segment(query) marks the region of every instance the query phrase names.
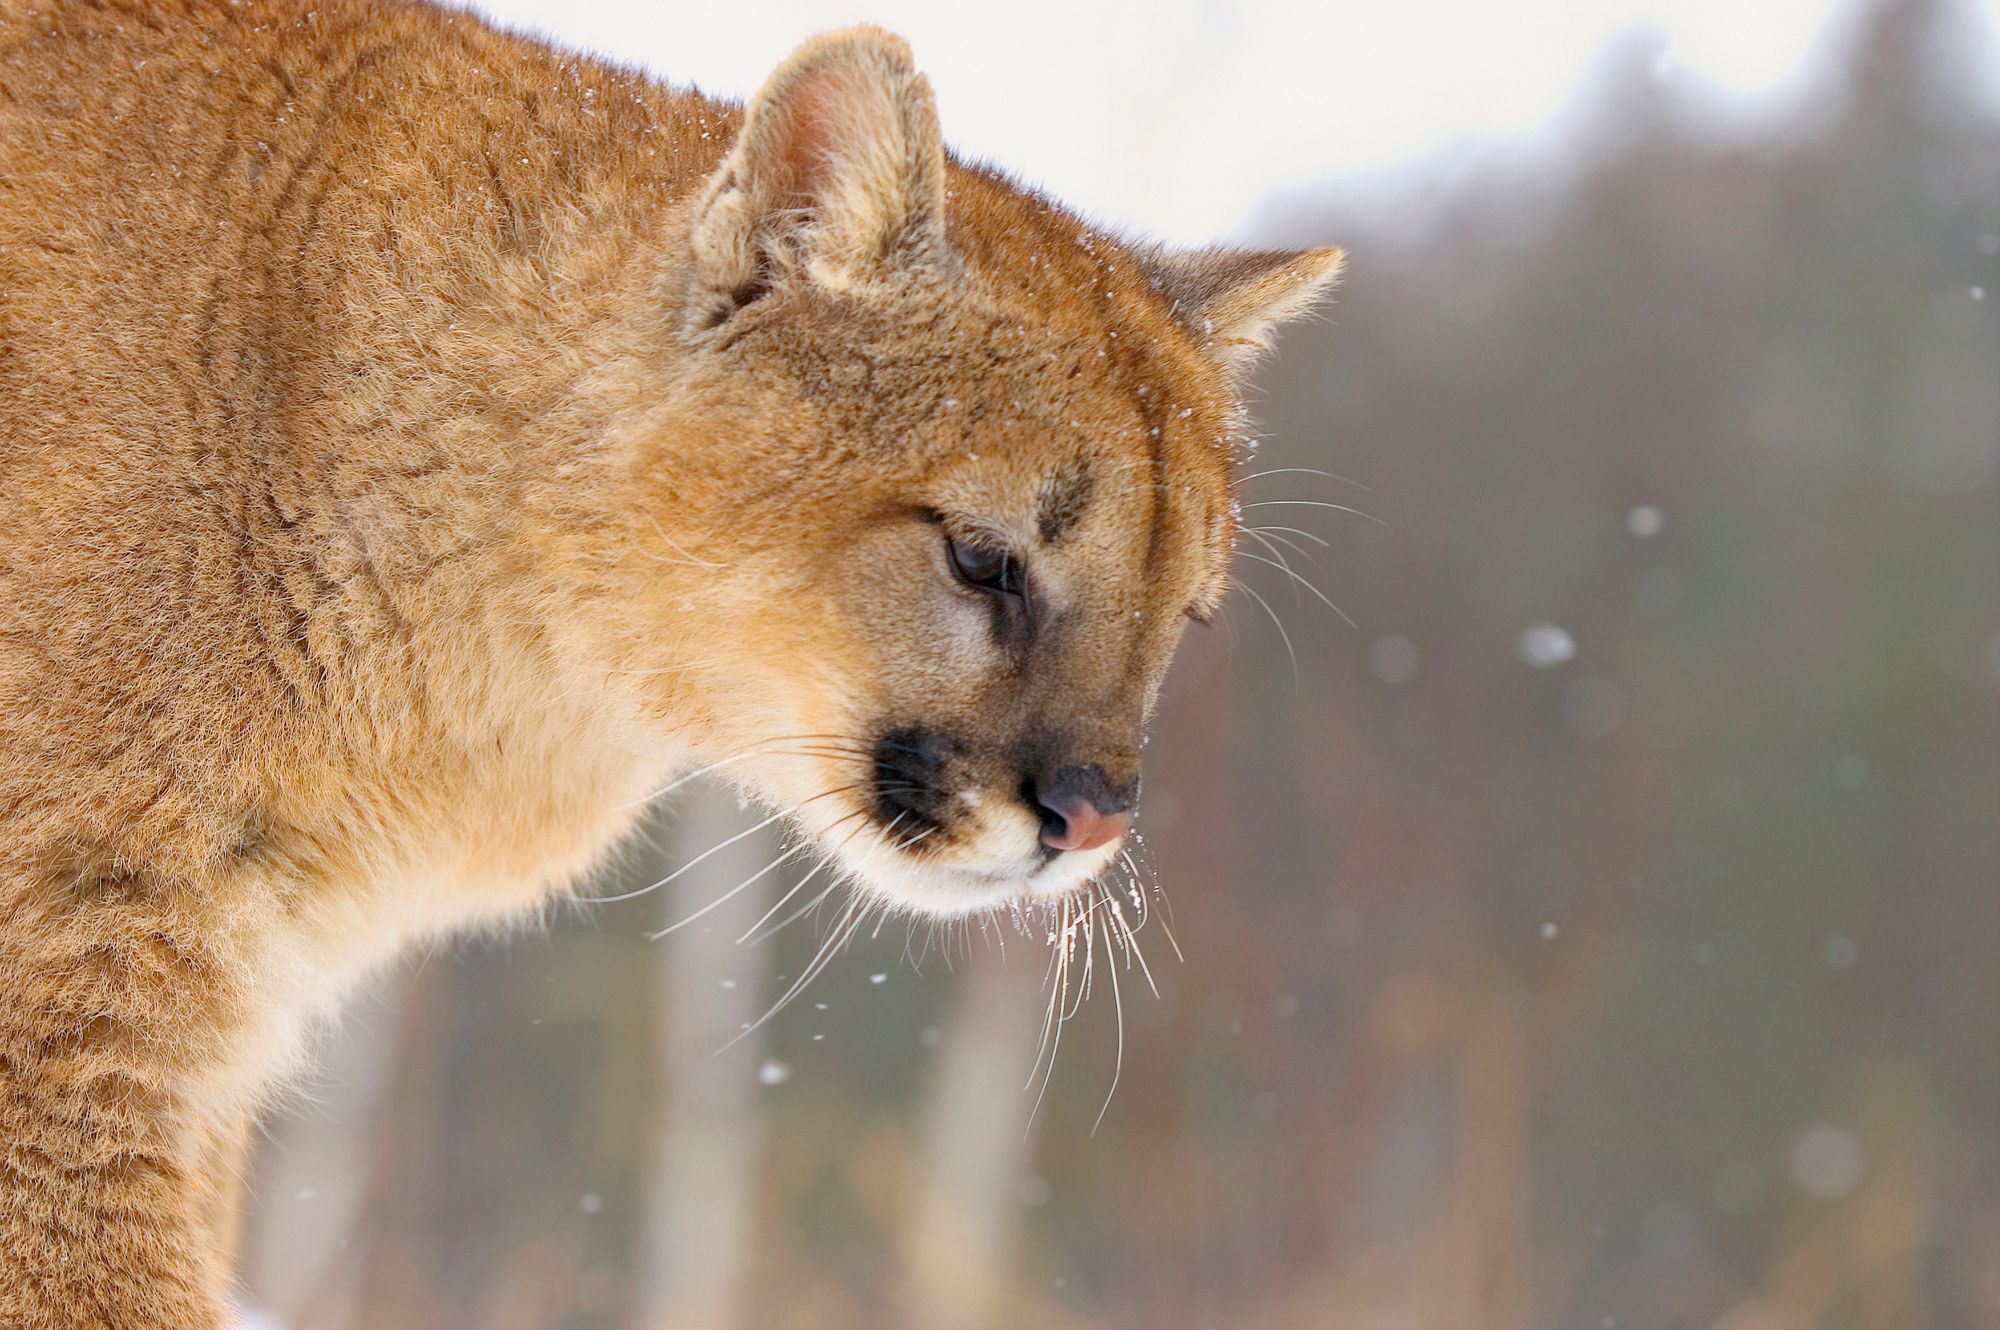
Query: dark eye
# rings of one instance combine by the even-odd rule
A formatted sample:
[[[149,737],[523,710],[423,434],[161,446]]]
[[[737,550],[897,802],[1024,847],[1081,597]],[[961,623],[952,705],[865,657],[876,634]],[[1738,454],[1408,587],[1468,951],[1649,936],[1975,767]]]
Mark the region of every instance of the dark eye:
[[[957,538],[947,538],[947,553],[953,571],[959,580],[970,587],[996,594],[1018,597],[1025,596],[1025,568],[1022,561],[1007,551]]]

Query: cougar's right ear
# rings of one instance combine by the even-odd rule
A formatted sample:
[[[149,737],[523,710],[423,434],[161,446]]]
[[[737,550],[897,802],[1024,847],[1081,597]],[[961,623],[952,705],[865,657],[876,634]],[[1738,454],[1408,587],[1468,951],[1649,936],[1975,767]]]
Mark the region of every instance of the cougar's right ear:
[[[1339,248],[1326,247],[1299,251],[1214,248],[1180,251],[1156,249],[1141,254],[1141,261],[1157,287],[1167,295],[1178,318],[1198,337],[1206,353],[1232,381],[1240,381],[1262,353],[1269,350],[1275,326],[1306,313],[1334,288],[1345,260]]]
[[[748,105],[737,141],[705,187],[693,220],[692,249],[702,293],[696,317],[709,327],[721,322],[779,281],[797,273],[831,291],[846,292],[893,277],[901,269],[942,259],[944,251],[945,162],[933,95],[902,40],[876,27],[857,26],[809,39],[773,73]]]

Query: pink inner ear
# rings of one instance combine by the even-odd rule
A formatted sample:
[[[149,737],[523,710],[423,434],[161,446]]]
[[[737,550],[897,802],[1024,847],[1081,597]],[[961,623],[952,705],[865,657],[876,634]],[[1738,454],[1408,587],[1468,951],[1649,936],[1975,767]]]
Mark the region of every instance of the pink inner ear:
[[[853,130],[854,115],[848,109],[856,97],[867,95],[848,71],[827,67],[802,78],[785,92],[785,129],[777,156],[791,206],[806,206],[818,201],[841,156],[844,136]]]

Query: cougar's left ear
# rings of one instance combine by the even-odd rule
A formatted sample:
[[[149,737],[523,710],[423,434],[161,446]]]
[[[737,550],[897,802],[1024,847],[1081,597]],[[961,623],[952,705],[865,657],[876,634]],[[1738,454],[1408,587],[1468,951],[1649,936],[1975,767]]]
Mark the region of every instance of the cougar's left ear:
[[[1299,251],[1208,249],[1172,251],[1157,248],[1140,257],[1155,285],[1168,297],[1181,321],[1195,334],[1211,358],[1233,378],[1240,378],[1271,344],[1271,334],[1278,324],[1303,314],[1329,293],[1340,275],[1344,256],[1339,248],[1326,247]]]
[[[901,267],[940,260],[944,252],[945,161],[932,91],[902,40],[876,27],[856,26],[810,39],[779,67],[750,101],[736,142],[705,188],[694,217],[692,243],[699,279],[716,300],[706,317],[715,323],[795,271],[836,292],[888,277]]]

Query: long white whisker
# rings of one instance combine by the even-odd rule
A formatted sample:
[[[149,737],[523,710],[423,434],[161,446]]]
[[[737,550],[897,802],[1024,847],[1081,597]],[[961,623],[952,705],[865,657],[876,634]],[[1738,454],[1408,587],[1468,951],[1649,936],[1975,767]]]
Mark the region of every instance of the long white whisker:
[[[792,923],[816,909],[840,884],[837,875],[820,893],[809,900],[806,904],[775,926],[753,938],[751,936],[790,899],[812,881],[816,876],[834,863],[837,854],[868,825],[864,821],[849,832],[834,850],[823,858],[820,863],[736,939],[737,945],[743,945],[748,938],[750,945],[757,945],[780,932]],[[899,813],[896,820],[889,823],[892,829],[904,814]]]
[[[805,846],[795,846],[787,849],[752,875],[711,902],[676,922],[648,935],[648,940],[656,941],[677,931],[703,917],[724,904],[783,864],[805,852]]]
[[[807,798],[792,806],[773,813],[756,824],[718,843],[666,876],[644,887],[610,896],[585,898],[588,904],[605,904],[628,900],[667,886],[709,857],[784,818],[794,816],[810,804],[850,791],[858,786],[848,785],[825,791]]]
[[[1065,896],[1056,907],[1048,926],[1047,938],[1050,944],[1050,960],[1044,979],[1044,988],[1050,995],[1038,1041],[1036,1056],[1022,1091],[1032,1088],[1048,1051],[1049,1037],[1055,1009],[1055,982],[1063,953],[1061,940],[1069,909],[1069,898]]]
[[[1090,995],[1094,970],[1094,954],[1095,914],[1102,903],[1101,899],[1094,899],[1078,916],[1071,929],[1072,937],[1079,931],[1083,934],[1083,973],[1080,979],[1076,999],[1065,1012],[1063,1020],[1073,1019]]]
[[[792,913],[775,925],[747,940],[739,939],[739,945],[758,946],[799,920],[813,913],[838,889],[840,882],[837,878],[829,882],[825,887]]]
[[[725,839],[650,885],[627,892],[605,897],[588,898],[590,904],[605,904],[628,900],[668,885],[713,855],[784,818],[788,814],[782,811],[772,814],[756,824]]]
[[[1069,984],[1070,957],[1072,953],[1073,923],[1069,917],[1069,903],[1065,901],[1057,943],[1059,962],[1057,969],[1057,985],[1051,991],[1052,1034],[1048,1057],[1041,1084],[1024,1129],[1024,1139],[1032,1129],[1051,1082],[1059,1053],[1065,1017],[1061,1013],[1066,1003]]]
[[[766,746],[732,755],[703,765],[674,779],[643,797],[620,806],[618,812],[644,806],[692,781],[728,765],[762,756],[768,756],[776,750],[772,747]]]
[[[781,895],[774,904],[735,940],[737,945],[741,945],[790,900],[808,885],[834,861],[828,856],[823,858],[796,883]]]
[[[1269,547],[1270,542],[1279,543],[1314,566],[1318,566],[1317,553],[1288,536],[1280,533],[1281,528],[1271,527],[1241,528],[1246,532],[1254,530],[1261,541]]]
[[[1298,499],[1257,500],[1240,506],[1244,509],[1267,506],[1309,506],[1346,512],[1384,527],[1389,525],[1386,521],[1369,513],[1344,505],[1325,501]]]
[[[1116,1047],[1113,1079],[1090,1133],[1094,1136],[1101,1126],[1117,1089],[1122,1073],[1124,1037],[1122,998],[1118,976],[1118,966],[1111,950],[1111,930],[1108,925],[1105,931],[1105,948],[1107,956],[1107,967],[1114,996],[1114,1007],[1116,1015]]]
[[[1274,555],[1279,565],[1288,573],[1292,572],[1282,553],[1272,541],[1254,528],[1239,528],[1240,533],[1255,540]],[[1272,561],[1247,551],[1239,551],[1244,557],[1268,564]],[[1298,601],[1297,588],[1293,587],[1295,605]]]
[[[1159,897],[1166,906],[1166,915],[1160,919],[1160,924],[1179,963],[1185,964],[1185,957],[1176,939],[1171,926],[1172,916],[1172,906],[1170,900],[1162,890]],[[1133,874],[1136,881],[1141,875],[1140,868],[1131,856],[1130,851],[1121,849],[1120,853],[1126,866]],[[1160,889],[1155,885],[1155,891]]]
[[[1239,579],[1232,579],[1234,583],[1264,609],[1276,626],[1287,649],[1296,686],[1299,680],[1299,668],[1295,650],[1289,635],[1276,612],[1263,597],[1247,584]]]
[[[864,755],[864,750],[845,741],[816,736],[809,736],[777,740],[709,762],[678,776],[643,797],[619,806],[618,812],[641,807],[703,776],[729,765],[763,756],[782,755],[824,756],[841,755],[860,757]]]
[[[1294,581],[1316,597],[1351,627],[1357,627],[1353,620],[1311,582],[1300,575],[1284,562],[1271,560],[1247,551],[1239,551],[1240,556],[1278,568]]]
[[[1283,554],[1278,550],[1271,540],[1264,535],[1261,529],[1250,527],[1238,527],[1239,533],[1257,541],[1283,564]]]
[[[1313,542],[1323,548],[1328,548],[1332,544],[1329,540],[1314,533],[1290,526],[1275,524],[1261,524],[1253,528],[1239,526],[1239,529],[1252,529],[1263,532],[1284,532]]]
[[[1114,899],[1113,906],[1114,917],[1123,933],[1123,940],[1127,953],[1127,966],[1135,959],[1153,997],[1157,1000],[1160,994],[1137,937],[1137,930],[1124,917],[1122,908]]]
[[[1290,474],[1312,474],[1352,485],[1366,492],[1373,492],[1371,487],[1347,477],[1322,469],[1303,467],[1280,467],[1247,474],[1239,478],[1239,484],[1277,475]]]
[[[817,978],[827,965],[843,949],[866,920],[867,911],[862,901],[852,902],[812,961],[775,1005],[717,1050],[718,1054],[737,1043],[767,1023],[782,1011]]]

